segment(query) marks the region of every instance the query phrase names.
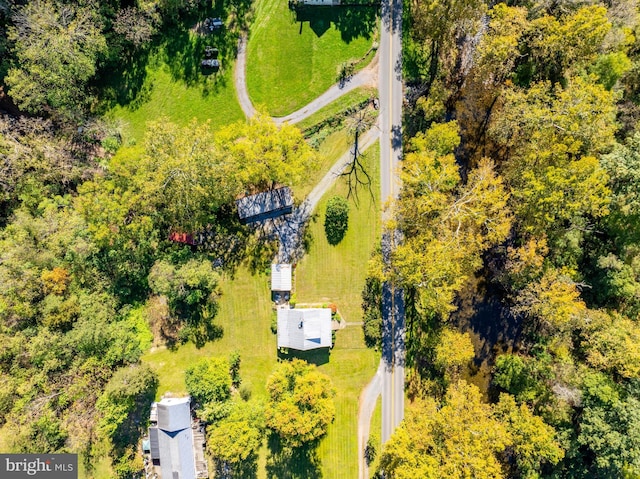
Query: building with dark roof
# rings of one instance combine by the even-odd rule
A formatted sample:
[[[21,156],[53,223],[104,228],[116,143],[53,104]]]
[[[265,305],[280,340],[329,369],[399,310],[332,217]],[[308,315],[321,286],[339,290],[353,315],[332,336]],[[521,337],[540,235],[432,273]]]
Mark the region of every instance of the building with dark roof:
[[[293,210],[293,196],[290,188],[286,187],[282,187],[251,195],[247,195],[235,201],[240,221],[245,224],[261,221],[291,213]]]

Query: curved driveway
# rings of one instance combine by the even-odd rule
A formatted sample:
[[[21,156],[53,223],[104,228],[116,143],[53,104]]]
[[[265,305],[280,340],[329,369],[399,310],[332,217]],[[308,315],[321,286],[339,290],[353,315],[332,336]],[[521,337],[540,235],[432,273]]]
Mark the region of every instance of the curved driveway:
[[[278,124],[286,122],[294,124],[303,120],[347,93],[359,87],[377,87],[378,57],[377,53],[371,63],[351,77],[343,84],[335,84],[318,97],[298,110],[284,117],[273,117],[274,122]],[[249,96],[246,83],[246,54],[247,38],[244,34],[239,40],[237,58],[234,75],[234,81],[240,106],[247,118],[254,116],[257,111],[253,105]]]

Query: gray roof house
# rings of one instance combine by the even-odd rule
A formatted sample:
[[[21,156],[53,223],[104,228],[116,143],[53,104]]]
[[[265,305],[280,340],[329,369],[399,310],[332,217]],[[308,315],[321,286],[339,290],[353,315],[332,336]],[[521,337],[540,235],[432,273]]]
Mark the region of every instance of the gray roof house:
[[[190,397],[164,398],[154,406],[157,412],[157,425],[149,427],[151,458],[159,460],[162,479],[196,479],[196,470],[193,435],[191,425]]]
[[[328,347],[332,347],[331,309],[327,308],[292,309],[284,308],[277,309],[277,343],[279,348],[287,348],[304,351],[314,349]]]
[[[247,195],[235,201],[240,221],[245,224],[261,221],[291,213],[293,209],[293,196],[290,188],[286,187],[282,187],[251,195]]]

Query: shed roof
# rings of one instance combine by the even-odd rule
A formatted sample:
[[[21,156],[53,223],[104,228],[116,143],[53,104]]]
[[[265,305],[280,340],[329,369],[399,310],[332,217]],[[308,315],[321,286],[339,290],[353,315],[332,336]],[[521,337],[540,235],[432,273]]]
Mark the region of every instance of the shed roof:
[[[271,291],[291,291],[292,287],[292,266],[289,264],[271,264]]]
[[[292,212],[293,205],[293,196],[290,188],[285,187],[270,190],[252,195],[248,195],[236,200],[236,204],[239,217],[242,222],[248,223],[278,216]]]
[[[331,322],[331,309],[327,308],[299,309],[285,309],[278,309],[277,316],[277,337],[278,347],[290,348],[303,351],[325,347],[331,347],[332,343]]]

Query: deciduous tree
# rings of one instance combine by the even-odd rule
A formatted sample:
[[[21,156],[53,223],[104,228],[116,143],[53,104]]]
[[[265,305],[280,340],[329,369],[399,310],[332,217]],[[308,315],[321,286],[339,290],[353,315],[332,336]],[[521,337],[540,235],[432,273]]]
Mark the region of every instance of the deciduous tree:
[[[56,2],[49,0],[39,0],[26,3],[23,7],[16,9],[12,17],[15,27],[9,31],[10,38],[15,44],[17,62],[9,71],[5,79],[11,96],[20,107],[32,113],[60,113],[63,117],[76,115],[80,106],[86,104],[87,98],[86,83],[95,75],[97,59],[106,52],[106,42],[101,30],[101,20],[92,8],[71,3]]]
[[[317,371],[316,367],[298,359],[281,363],[276,370],[267,380],[267,390],[270,397],[265,411],[267,427],[277,434],[288,447],[299,447],[313,442],[326,434],[328,425],[333,421],[335,414],[334,398],[336,391],[329,377]]]

